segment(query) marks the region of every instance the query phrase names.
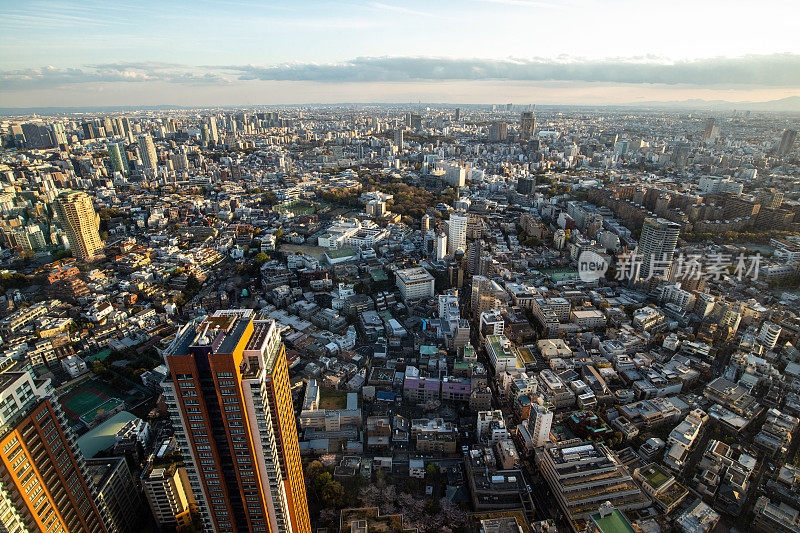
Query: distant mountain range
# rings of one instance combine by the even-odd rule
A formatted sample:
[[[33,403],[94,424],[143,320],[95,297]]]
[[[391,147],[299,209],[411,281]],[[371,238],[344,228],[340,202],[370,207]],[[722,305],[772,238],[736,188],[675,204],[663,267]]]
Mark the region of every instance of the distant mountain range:
[[[704,110],[731,110],[800,113],[800,96],[792,96],[776,100],[757,102],[733,102],[722,100],[689,99],[680,101],[654,101],[634,102],[622,104],[586,105],[565,105],[543,104],[538,107],[545,108],[555,107],[560,108],[630,108]],[[0,116],[29,115],[33,114],[50,115],[82,113],[105,113],[189,109],[230,109],[292,107],[287,105],[209,106],[155,105],[151,106],[96,106],[74,107],[46,107],[0,108]],[[438,103],[360,103],[298,104],[304,107],[323,106],[350,106],[354,105],[377,106],[406,106],[417,107],[424,105],[473,108],[484,107],[490,105]]]
[[[742,110],[759,111],[792,112],[800,112],[800,96],[792,96],[776,100],[757,102],[731,102],[723,100],[714,100],[692,99],[680,101],[658,101],[640,102],[627,104],[627,106],[638,107],[669,108],[696,109]]]

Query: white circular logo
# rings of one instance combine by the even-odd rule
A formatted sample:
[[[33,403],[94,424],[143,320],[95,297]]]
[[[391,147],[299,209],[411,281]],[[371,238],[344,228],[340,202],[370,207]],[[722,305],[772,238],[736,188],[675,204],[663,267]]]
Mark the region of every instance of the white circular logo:
[[[593,282],[598,280],[603,277],[608,269],[609,264],[603,256],[591,250],[584,250],[578,258],[578,275],[582,282]]]

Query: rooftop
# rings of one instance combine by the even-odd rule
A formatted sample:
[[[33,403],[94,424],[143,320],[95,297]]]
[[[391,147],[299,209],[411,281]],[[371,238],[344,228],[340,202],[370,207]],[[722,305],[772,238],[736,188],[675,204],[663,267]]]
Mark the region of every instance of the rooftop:
[[[128,422],[139,419],[135,415],[126,411],[121,411],[77,439],[77,444],[85,458],[93,458],[97,453],[110,447],[115,444],[117,434]]]
[[[600,512],[596,513],[591,516],[592,520],[596,525],[597,529],[602,533],[635,533],[635,531],[629,522],[619,510],[615,509],[606,515]]]

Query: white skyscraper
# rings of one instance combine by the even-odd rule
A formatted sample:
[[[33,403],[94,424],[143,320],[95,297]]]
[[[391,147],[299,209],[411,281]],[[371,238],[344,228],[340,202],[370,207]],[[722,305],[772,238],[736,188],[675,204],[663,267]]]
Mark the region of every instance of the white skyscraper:
[[[447,164],[444,166],[445,170],[445,175],[444,182],[453,187],[463,187],[466,182],[467,169],[459,164],[456,163],[452,164]]]
[[[216,121],[215,117],[212,116],[207,118],[208,122],[209,140],[213,141],[216,145],[219,141],[219,138]]]
[[[439,262],[444,259],[447,253],[447,245],[448,239],[445,234],[440,232],[436,237],[436,258]]]
[[[679,224],[664,219],[646,218],[643,224],[638,251],[641,256],[641,266],[638,277],[646,279],[653,277],[667,277],[681,228]]]
[[[139,150],[143,165],[146,170],[156,171],[158,166],[158,161],[155,147],[151,137],[147,134],[143,134],[138,137]]]
[[[767,350],[772,350],[776,345],[779,337],[782,331],[781,327],[770,322],[765,322],[762,326],[759,335],[759,340]]]
[[[531,407],[529,416],[528,427],[535,447],[540,447],[549,442],[551,429],[553,418],[553,412],[538,403],[534,403]]]
[[[455,214],[451,214],[448,224],[449,228],[448,233],[448,245],[447,249],[448,255],[454,256],[459,251],[466,251],[466,245],[467,225],[468,217],[465,215]]]

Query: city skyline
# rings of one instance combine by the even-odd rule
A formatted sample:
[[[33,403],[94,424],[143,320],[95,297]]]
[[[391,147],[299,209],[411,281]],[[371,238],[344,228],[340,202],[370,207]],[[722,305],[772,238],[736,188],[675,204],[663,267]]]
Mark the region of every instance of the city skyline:
[[[305,0],[170,0],[0,2],[0,531],[63,533],[655,533],[800,533],[800,40],[795,37],[800,0],[679,0],[657,3],[632,0]]]
[[[800,248],[800,158],[797,115],[764,112],[552,107],[505,103],[491,105],[285,106],[257,109],[185,108],[58,112],[0,118],[0,254],[3,264],[0,288],[0,449],[0,527],[10,531],[207,532],[415,531],[426,533],[640,531],[655,523],[680,533],[717,532],[746,523],[754,532],[800,530]]]
[[[521,0],[476,0],[465,3],[379,2],[297,2],[289,6],[270,6],[257,2],[175,3],[167,8],[146,3],[105,5],[86,1],[64,13],[57,2],[45,1],[3,6],[0,71],[0,98],[7,107],[108,105],[249,105],[360,102],[448,102],[469,104],[507,101],[596,105],[695,99],[760,102],[800,95],[800,46],[792,38],[791,23],[800,13],[795,3],[774,0],[762,4],[706,2],[699,6],[685,2],[644,6],[620,0],[609,3],[580,0],[545,2]]]

